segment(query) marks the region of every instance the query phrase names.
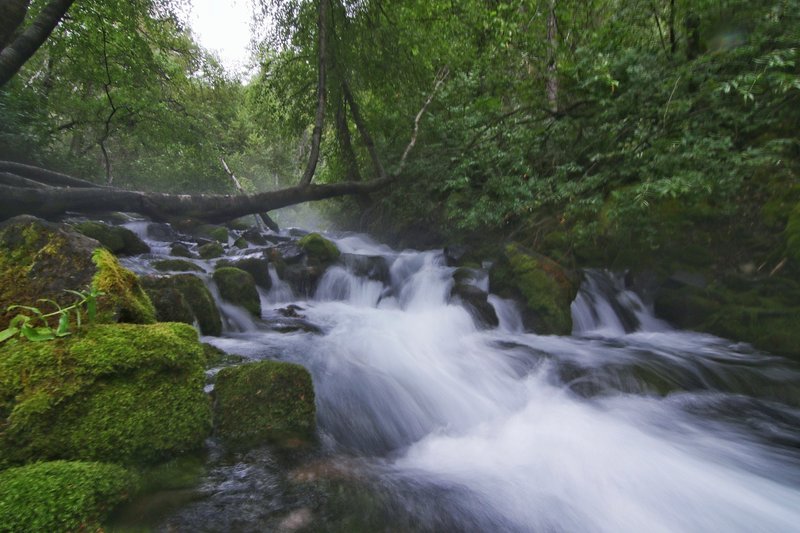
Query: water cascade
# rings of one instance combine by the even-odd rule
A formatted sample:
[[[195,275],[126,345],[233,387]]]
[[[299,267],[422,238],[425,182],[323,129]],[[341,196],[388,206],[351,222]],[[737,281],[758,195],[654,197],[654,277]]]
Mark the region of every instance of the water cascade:
[[[361,518],[373,527],[422,531],[796,531],[800,524],[800,371],[790,362],[717,337],[674,329],[653,317],[647,305],[614,274],[589,270],[572,308],[574,328],[572,337],[544,336],[524,332],[514,303],[492,295],[489,299],[500,319],[499,328],[483,329],[466,308],[450,298],[454,269],[446,265],[441,251],[395,251],[360,235],[333,238],[344,258],[324,273],[312,298],[297,300],[271,266],[272,290],[262,293],[263,323],[223,306],[228,325],[222,337],[206,337],[202,340],[250,359],[278,359],[301,363],[312,373],[316,392],[322,460],[339,465],[381,499],[379,518]],[[213,468],[206,481],[206,498],[173,512],[159,527],[204,530],[255,530],[282,525],[278,517],[302,515],[309,530],[336,530],[325,520],[338,518],[340,530],[348,530],[341,514],[368,514],[361,499],[346,500],[332,516],[314,516],[314,505],[301,498],[281,500],[271,467],[253,455]],[[275,309],[292,303],[317,330],[279,333],[266,325]],[[128,266],[147,273],[146,260],[131,258]]]

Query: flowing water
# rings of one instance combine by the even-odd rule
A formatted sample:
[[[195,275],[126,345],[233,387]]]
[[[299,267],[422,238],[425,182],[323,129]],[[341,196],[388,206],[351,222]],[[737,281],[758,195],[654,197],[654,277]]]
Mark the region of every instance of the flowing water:
[[[790,362],[717,337],[674,329],[653,317],[647,306],[613,274],[589,270],[572,308],[574,330],[571,336],[543,336],[524,332],[514,303],[490,295],[501,325],[487,330],[450,296],[454,269],[446,266],[441,251],[393,251],[360,235],[334,239],[348,259],[327,271],[311,298],[297,299],[272,269],[273,289],[262,294],[264,320],[253,320],[228,303],[221,309],[227,324],[223,337],[202,340],[249,359],[275,359],[300,363],[312,373],[316,394],[320,449],[307,465],[286,473],[265,449],[228,459],[213,456],[199,497],[162,519],[162,530],[251,531],[588,531],[629,532],[688,531],[800,531],[800,371]],[[296,304],[302,317],[319,330],[278,333],[269,325],[276,308]],[[380,259],[385,265],[384,276],[356,275],[359,256]],[[295,490],[298,479],[324,479],[322,492]],[[127,261],[132,268],[147,273],[148,256]],[[489,289],[487,278],[478,274],[474,283]],[[254,246],[240,253],[261,254]]]

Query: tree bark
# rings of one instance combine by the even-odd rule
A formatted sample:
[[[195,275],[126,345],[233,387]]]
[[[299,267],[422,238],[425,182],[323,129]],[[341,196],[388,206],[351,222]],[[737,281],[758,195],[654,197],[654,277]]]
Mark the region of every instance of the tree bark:
[[[30,0],[0,0],[0,51],[11,41],[14,34],[22,24],[27,13],[30,4]]]
[[[50,0],[28,28],[15,38],[0,51],[0,87],[6,84],[34,54],[46,40],[64,16],[75,0]]]
[[[326,102],[326,88],[327,56],[327,32],[329,0],[319,0],[318,13],[318,70],[317,93],[317,108],[315,118],[315,125],[313,130],[311,150],[305,171],[300,181],[301,186],[310,184],[314,176],[319,157],[321,140],[323,131]]]
[[[559,90],[557,66],[557,42],[558,22],[556,16],[556,0],[550,0],[549,8],[547,16],[547,70],[546,91],[547,99],[551,110],[554,114],[558,112],[558,96]]]

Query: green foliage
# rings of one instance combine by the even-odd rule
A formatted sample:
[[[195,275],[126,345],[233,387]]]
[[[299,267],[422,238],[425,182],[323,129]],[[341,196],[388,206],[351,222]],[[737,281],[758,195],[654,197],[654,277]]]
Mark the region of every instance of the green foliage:
[[[205,356],[193,328],[184,324],[161,323],[147,326],[125,324],[95,325],[79,335],[46,343],[32,343],[13,340],[0,345],[0,409],[4,430],[0,435],[0,467],[40,459],[60,459],[97,460],[130,464],[151,463],[201,446],[209,427],[209,404],[203,391]]]
[[[787,249],[789,256],[793,258],[798,263],[800,263],[800,203],[798,203],[792,211],[789,217],[785,232],[786,236]]]
[[[5,531],[91,531],[100,530],[103,520],[116,505],[128,499],[137,482],[137,477],[118,465],[89,462],[52,461],[32,464],[0,472],[0,526]]]
[[[262,361],[222,369],[217,375],[215,386],[215,432],[228,442],[238,446],[252,446],[272,441],[285,441],[291,439],[307,440],[312,437],[315,429],[315,413],[314,392],[311,377],[307,370],[301,366],[284,362]]]
[[[0,332],[0,343],[12,338],[17,335],[33,342],[51,340],[71,334],[70,327],[70,317],[73,311],[77,328],[81,328],[82,320],[82,314],[85,313],[89,323],[93,322],[97,311],[97,298],[104,295],[104,293],[93,288],[87,291],[67,291],[77,297],[76,301],[69,306],[61,307],[57,302],[47,299],[39,300],[54,306],[57,310],[49,313],[45,313],[37,307],[17,305],[8,306],[7,311],[18,309],[24,311],[11,319],[8,327]],[[54,329],[49,326],[48,319],[58,316],[58,326]]]

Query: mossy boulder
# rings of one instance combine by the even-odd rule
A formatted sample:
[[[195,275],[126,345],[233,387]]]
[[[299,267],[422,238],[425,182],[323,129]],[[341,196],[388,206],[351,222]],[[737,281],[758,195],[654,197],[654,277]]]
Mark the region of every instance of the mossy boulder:
[[[305,253],[309,264],[324,265],[329,264],[337,260],[340,256],[340,252],[338,248],[334,243],[317,233],[309,233],[301,238],[298,243]]]
[[[261,317],[261,306],[260,299],[253,276],[250,273],[238,268],[232,267],[223,267],[218,269],[213,273],[213,278],[219,289],[221,297],[231,303],[243,307],[256,317]]]
[[[28,216],[19,216],[0,223],[0,300],[3,304],[0,310],[0,328],[5,328],[15,313],[6,311],[6,306],[12,304],[41,306],[40,299],[51,299],[63,307],[74,302],[74,296],[64,291],[86,289],[92,285],[106,293],[99,301],[98,319],[102,321],[122,321],[148,323],[154,321],[154,311],[146,295],[142,292],[135,274],[123,268],[108,250],[98,250],[100,244],[95,240],[80,234],[69,225],[52,223]]]
[[[262,361],[222,369],[217,375],[214,392],[215,433],[230,444],[239,447],[253,446],[267,442],[284,442],[295,439],[308,440],[313,436],[315,429],[315,405],[313,385],[310,374],[301,366],[289,363],[272,361]]]
[[[50,532],[65,531],[100,531],[102,524],[109,513],[115,506],[129,498],[137,483],[136,476],[120,466],[94,462],[62,461],[49,461],[8,469],[0,473],[0,530],[13,532],[34,531]]]
[[[191,271],[198,272],[204,272],[204,269],[198,265],[189,261],[178,259],[167,259],[153,262],[152,265],[155,269],[162,272],[173,271],[182,271],[187,272]]]
[[[270,289],[272,285],[269,269],[269,260],[265,257],[248,257],[243,259],[229,260],[223,259],[216,263],[216,268],[227,267],[234,267],[245,271],[251,274],[256,284],[266,290]]]
[[[181,243],[173,243],[170,247],[170,254],[176,257],[193,258],[197,256],[191,252],[187,246]]]
[[[208,229],[208,235],[212,238],[221,243],[226,244],[228,243],[229,234],[228,229],[224,227],[219,226]]]
[[[221,334],[222,325],[218,308],[211,294],[203,281],[195,275],[189,274],[181,274],[167,277],[149,276],[142,278],[142,284],[155,305],[158,320],[180,322],[191,324],[197,323],[203,335],[217,336]]]
[[[525,249],[520,245],[513,243],[506,246],[504,253],[493,266],[490,272],[490,283],[491,291],[501,296],[514,299],[523,304],[523,321],[526,328],[541,334],[569,335],[572,330],[572,323],[570,306],[577,293],[578,285],[577,276],[547,257]]]
[[[111,226],[100,222],[92,221],[87,221],[77,224],[75,227],[79,232],[96,240],[113,253],[117,255],[135,255],[149,253],[150,249],[148,245],[129,229],[117,226]]]
[[[0,344],[0,466],[9,466],[42,459],[64,459],[112,462],[124,464],[150,464],[202,446],[210,428],[210,406],[204,390],[205,354],[194,329],[184,324],[161,323],[152,325],[115,324],[94,326],[73,337],[38,343],[17,339]]]
[[[219,257],[224,255],[224,249],[221,244],[215,242],[211,242],[203,245],[198,248],[198,253],[201,258],[206,259],[210,259]]]

